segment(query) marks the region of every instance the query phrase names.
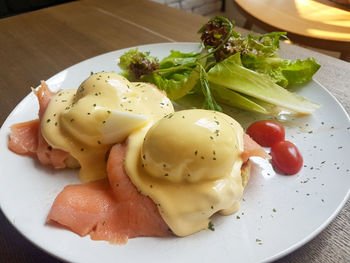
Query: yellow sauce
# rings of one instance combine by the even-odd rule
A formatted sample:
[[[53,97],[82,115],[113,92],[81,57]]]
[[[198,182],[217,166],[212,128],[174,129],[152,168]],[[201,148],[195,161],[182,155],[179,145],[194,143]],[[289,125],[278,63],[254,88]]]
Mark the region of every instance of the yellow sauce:
[[[169,99],[153,85],[144,83],[132,83],[118,74],[107,72],[100,72],[93,75],[83,82],[77,90],[62,90],[55,95],[50,102],[42,120],[41,127],[43,136],[52,147],[69,152],[79,163],[81,167],[79,174],[81,181],[86,182],[97,180],[106,177],[106,163],[108,152],[112,145],[128,139],[125,168],[129,177],[142,194],[150,196],[157,205],[161,215],[172,231],[179,236],[185,236],[207,228],[210,218],[214,213],[231,214],[237,211],[243,191],[241,172],[242,161],[240,156],[243,151],[243,131],[241,126],[229,116],[218,112],[202,110],[188,110],[175,112]]]
[[[112,144],[123,142],[129,134],[138,129],[153,122],[174,111],[170,100],[153,85],[144,83],[132,83],[116,73],[106,72],[101,72],[92,75],[82,83],[77,90],[64,90],[57,93],[51,100],[42,120],[41,127],[42,133],[46,141],[54,148],[60,149],[70,153],[79,163],[81,167],[79,174],[80,181],[87,182],[97,180],[106,177],[106,155]]]
[[[224,214],[231,214],[237,211],[239,207],[239,201],[243,192],[241,172],[242,161],[240,156],[243,151],[243,130],[237,122],[228,116],[218,112],[202,110],[184,110],[164,117],[150,128],[144,128],[130,135],[128,139],[128,147],[125,165],[127,173],[133,182],[142,193],[151,197],[156,204],[164,220],[175,234],[179,236],[185,236],[207,228],[210,216],[217,212]]]

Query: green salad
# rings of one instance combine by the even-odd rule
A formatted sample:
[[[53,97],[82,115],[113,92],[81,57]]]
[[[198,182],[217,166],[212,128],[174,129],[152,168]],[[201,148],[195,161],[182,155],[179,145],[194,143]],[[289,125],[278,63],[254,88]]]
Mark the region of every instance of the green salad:
[[[234,30],[234,23],[222,16],[214,16],[199,30],[201,42],[201,52],[184,53],[179,51],[173,51],[166,57],[161,60],[153,56],[148,52],[141,52],[136,49],[129,50],[120,57],[119,67],[123,70],[122,74],[131,81],[141,81],[153,83],[160,89],[165,91],[171,100],[178,101],[188,97],[203,100],[202,108],[221,111],[221,105],[227,105],[268,115],[278,115],[282,113],[297,115],[308,115],[313,113],[320,105],[292,92],[289,88],[296,84],[303,84],[309,81],[321,66],[312,57],[305,60],[294,60],[283,59],[278,56],[279,43],[281,39],[286,39],[286,32],[275,32],[257,36],[251,34],[244,36]]]

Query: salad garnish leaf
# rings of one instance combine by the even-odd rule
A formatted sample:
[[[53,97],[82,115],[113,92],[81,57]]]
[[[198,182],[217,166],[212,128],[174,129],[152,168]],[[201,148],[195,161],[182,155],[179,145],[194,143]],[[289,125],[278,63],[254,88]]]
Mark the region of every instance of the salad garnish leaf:
[[[185,73],[186,72],[182,72],[182,74],[176,73],[171,74],[169,77],[162,76],[162,74],[153,73],[152,75],[147,75],[142,77],[141,80],[155,84],[158,88],[166,92],[168,97],[172,100],[176,100],[184,96],[194,88],[198,82],[199,78],[199,74],[198,70],[194,69]]]
[[[290,61],[289,59],[287,66],[283,67],[281,67],[281,71],[283,75],[287,80],[289,85],[290,84],[302,84],[307,82],[311,80],[313,75],[317,72],[320,67],[320,66],[316,61],[314,58],[307,58],[306,60],[302,60],[298,59],[297,61]]]
[[[155,70],[159,68],[159,63],[158,58],[149,55],[149,52],[141,52],[137,49],[132,49],[125,53],[120,57],[120,61],[118,65],[119,65],[122,70],[124,70],[123,75],[127,78],[132,81],[140,80],[141,76],[146,75],[151,73]]]
[[[171,54],[163,59],[162,60],[160,63],[159,68],[162,69],[170,68],[188,64],[196,63],[197,58],[201,55],[198,53],[193,52],[189,53],[185,53],[178,51],[170,50]]]
[[[258,36],[255,36],[251,34],[244,36],[233,30],[234,24],[225,18],[218,16],[213,18],[199,30],[204,47],[208,50],[214,51],[214,55],[217,61],[220,61],[236,53],[239,53],[243,55],[255,55],[259,57],[272,57],[277,55],[277,51],[279,47],[279,41],[286,38],[286,32],[274,32]]]
[[[314,58],[309,58],[305,60],[301,60],[299,59],[295,61],[273,57],[266,58],[260,57],[253,55],[248,55],[246,56],[241,56],[243,65],[247,68],[254,70],[254,71],[268,75],[275,83],[283,87],[290,85],[297,84],[302,84],[307,82],[311,80],[313,75],[317,72],[320,66]]]
[[[216,84],[253,97],[274,105],[280,106],[295,112],[300,115],[307,115],[311,113],[320,106],[319,104],[312,102],[301,96],[290,92],[271,81],[269,77],[248,69],[241,64],[240,53],[237,53],[220,62],[212,68],[209,71],[207,75],[209,82]]]
[[[213,94],[218,102],[234,107],[240,108],[246,110],[264,114],[273,114],[269,110],[257,103],[243,95],[239,93],[225,87],[212,83],[211,84]]]
[[[221,107],[217,102],[244,109],[264,114],[276,116],[283,112],[297,115],[312,114],[320,105],[288,91],[289,86],[293,84],[303,84],[310,80],[321,66],[312,58],[295,61],[278,57],[279,41],[287,38],[285,32],[274,32],[257,36],[250,34],[243,36],[234,30],[235,23],[221,16],[215,16],[202,26],[198,33],[201,33],[202,48],[199,53],[186,53],[171,50],[171,54],[160,61],[154,57],[150,56],[149,52],[141,52],[136,49],[130,50],[121,56],[119,65],[123,71],[123,75],[132,81],[139,80],[153,83],[166,92],[168,97],[172,100],[178,100],[191,95],[191,102],[194,95],[203,100],[202,108],[221,111]]]
[[[202,108],[210,110],[222,111],[222,109],[216,102],[214,98],[211,93],[211,89],[210,89],[206,72],[202,66],[200,66],[200,81],[202,92],[205,98],[205,101],[202,107]]]

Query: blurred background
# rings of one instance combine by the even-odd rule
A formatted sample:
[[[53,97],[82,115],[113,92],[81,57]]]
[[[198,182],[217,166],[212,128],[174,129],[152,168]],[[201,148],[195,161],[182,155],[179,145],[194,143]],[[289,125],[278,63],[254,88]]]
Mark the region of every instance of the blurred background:
[[[69,2],[72,0],[0,0],[0,16],[1,18],[10,16],[30,11],[32,11],[43,8],[67,2]]]
[[[175,8],[198,14],[204,16],[210,17],[214,15],[222,15],[236,21],[237,26],[244,27],[247,20],[243,14],[239,11],[232,1],[224,0],[151,0],[174,8]],[[64,3],[73,1],[71,0],[0,0],[0,17],[2,18],[11,16],[26,12]],[[301,46],[338,58],[340,57],[340,52],[329,50],[316,48],[299,44]],[[260,33],[267,32],[256,25],[252,25],[251,30]],[[340,2],[343,4],[349,4],[350,0],[331,0],[335,2]]]

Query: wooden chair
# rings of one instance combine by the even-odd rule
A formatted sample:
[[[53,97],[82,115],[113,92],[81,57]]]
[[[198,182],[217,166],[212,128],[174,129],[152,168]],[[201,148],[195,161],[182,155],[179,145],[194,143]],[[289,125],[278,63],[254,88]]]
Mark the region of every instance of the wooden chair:
[[[253,24],[267,31],[286,31],[290,39],[295,42],[314,47],[324,49],[337,51],[341,53],[340,58],[350,62],[350,7],[325,0],[233,0],[234,4],[241,13],[246,17],[247,21],[244,27],[250,30]]]

